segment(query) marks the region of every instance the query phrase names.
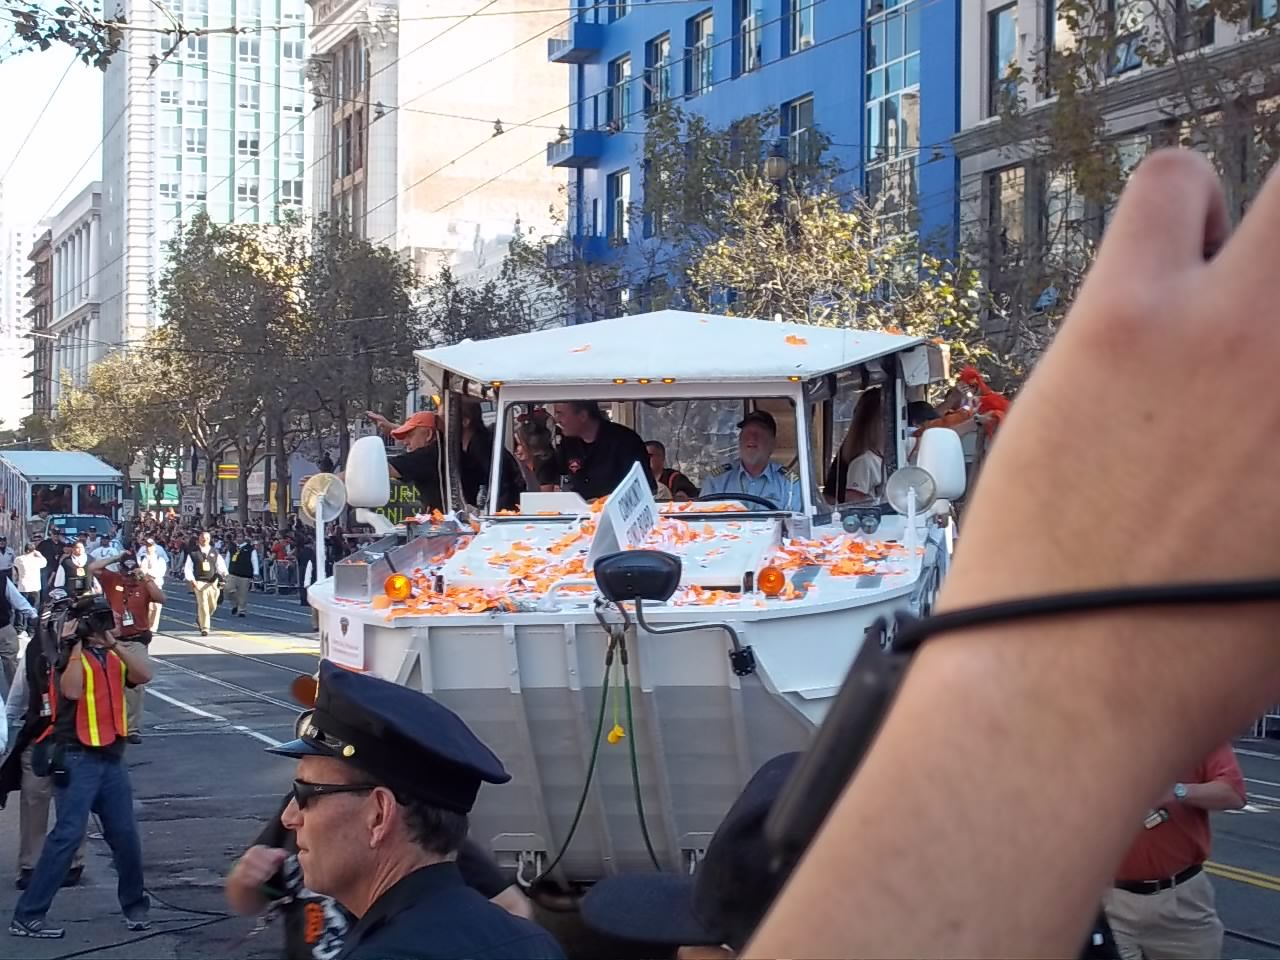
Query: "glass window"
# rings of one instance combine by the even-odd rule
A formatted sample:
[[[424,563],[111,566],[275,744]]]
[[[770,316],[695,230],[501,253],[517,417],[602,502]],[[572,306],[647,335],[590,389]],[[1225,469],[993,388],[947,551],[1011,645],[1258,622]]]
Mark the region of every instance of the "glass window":
[[[788,157],[791,163],[800,166],[807,166],[816,161],[815,149],[816,141],[813,130],[814,122],[814,98],[810,96],[785,104],[785,116]]]
[[[988,115],[995,116],[1017,96],[1017,85],[1011,75],[1017,64],[1017,8],[1015,3],[988,14],[988,69],[987,73]]]
[[[240,132],[237,136],[237,155],[243,157],[258,157],[260,143],[258,133],[254,132]]]
[[[159,194],[162,199],[177,200],[180,195],[180,186],[178,180],[164,180],[162,179],[159,184]]]
[[[185,152],[189,154],[203,154],[207,152],[207,131],[203,128],[199,129],[186,129],[184,132]]]
[[[165,79],[160,82],[159,91],[159,100],[160,104],[175,105],[181,101],[181,82],[176,79]]]
[[[287,206],[301,206],[302,202],[303,181],[300,179],[295,180],[286,180],[281,183],[280,188],[280,204]]]
[[[51,514],[72,514],[72,488],[70,484],[38,484],[31,487],[31,515],[37,515],[42,513]]]
[[[283,138],[283,142],[284,146],[283,155],[290,158],[300,158],[304,156],[304,134],[300,133],[286,133]]]
[[[304,59],[304,42],[301,40],[287,40],[282,42],[281,49],[281,53],[282,59],[299,60]]]
[[[1203,47],[1213,45],[1215,38],[1215,13],[1209,4],[1209,0],[1175,0],[1175,9],[1179,48],[1186,53]]]
[[[734,0],[734,23],[738,32],[733,53],[733,76],[757,70],[762,65],[763,53],[762,46],[763,40],[764,14],[759,4],[760,0]]]
[[[208,81],[198,78],[186,78],[183,85],[186,106],[203,107],[208,105]]]
[[[686,29],[689,45],[686,62],[687,66],[686,89],[688,95],[694,96],[707,92],[713,85],[713,18],[710,12],[689,20]]]
[[[286,113],[303,114],[304,110],[304,106],[302,100],[285,100],[281,105],[281,110]]]
[[[670,99],[670,36],[665,34],[646,43],[646,68],[645,101],[646,109],[650,110]]]
[[[1280,17],[1280,0],[1253,0],[1253,7],[1251,15],[1251,24],[1255,30]]]
[[[187,36],[185,40],[185,56],[189,59],[201,61],[208,61],[208,35],[199,35],[197,36]]]
[[[237,104],[239,108],[255,109],[259,109],[260,103],[260,87],[258,84],[246,83],[240,83],[237,87]]]
[[[625,129],[631,113],[631,90],[632,68],[631,58],[628,54],[610,62],[608,68],[609,95],[607,103],[607,121],[613,129]]]
[[[257,179],[247,179],[243,178],[237,180],[236,189],[236,198],[239,203],[250,203],[257,204],[259,195],[259,187]]]
[[[179,153],[182,149],[182,139],[183,135],[181,129],[177,127],[162,127],[160,133],[160,148],[162,153]]]
[[[1111,72],[1113,76],[1141,67],[1142,63],[1140,49],[1143,44],[1143,21],[1147,11],[1145,0],[1109,0],[1109,6],[1115,27],[1116,38],[1111,57]]]
[[[609,209],[608,235],[612,243],[619,244],[627,243],[629,235],[630,171],[628,167],[610,174],[607,181],[607,194]]]
[[[258,38],[251,38],[242,36],[238,38],[238,62],[242,63],[255,64],[259,62],[260,56],[260,42]]]
[[[202,171],[192,173],[185,173],[183,177],[183,195],[185,201],[203,201],[207,199],[207,185],[206,176]]]
[[[787,52],[794,54],[811,47],[814,42],[814,6],[818,0],[790,0],[790,7],[787,25]]]
[[[1025,172],[1023,167],[1019,166],[993,172],[988,175],[988,207],[989,253],[993,264],[1006,265],[1020,261],[1025,237]]]
[[[629,11],[630,0],[607,0],[607,18],[608,22],[613,22],[627,15]]]

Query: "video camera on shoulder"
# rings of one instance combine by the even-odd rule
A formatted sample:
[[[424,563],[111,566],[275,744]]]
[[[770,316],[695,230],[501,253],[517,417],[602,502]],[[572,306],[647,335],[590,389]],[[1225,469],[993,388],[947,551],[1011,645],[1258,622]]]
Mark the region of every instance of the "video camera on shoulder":
[[[63,637],[59,628],[57,638],[60,645],[71,646],[76,642],[85,640],[94,634],[113,629],[115,625],[115,616],[106,598],[99,594],[87,593],[77,596],[72,595],[61,589],[51,591],[42,611],[41,621],[51,625],[73,621],[77,624],[74,635]]]

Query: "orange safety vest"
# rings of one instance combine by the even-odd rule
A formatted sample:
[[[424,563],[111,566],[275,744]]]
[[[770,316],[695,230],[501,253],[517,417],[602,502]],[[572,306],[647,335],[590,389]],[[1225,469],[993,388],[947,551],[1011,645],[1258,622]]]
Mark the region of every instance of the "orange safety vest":
[[[84,673],[84,692],[77,704],[76,717],[76,729],[78,738],[83,745],[93,747],[106,746],[127,735],[126,710],[124,698],[125,680],[127,669],[123,661],[112,651],[108,651],[105,665],[96,658],[82,653],[80,658]]]

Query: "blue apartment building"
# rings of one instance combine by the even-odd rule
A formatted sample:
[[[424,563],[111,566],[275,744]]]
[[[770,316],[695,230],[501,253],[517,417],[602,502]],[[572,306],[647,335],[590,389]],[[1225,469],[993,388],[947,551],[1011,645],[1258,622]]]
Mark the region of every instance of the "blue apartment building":
[[[669,98],[721,128],[746,115],[769,109],[778,110],[777,149],[797,155],[814,125],[831,141],[826,155],[846,171],[844,189],[858,190],[881,205],[882,216],[918,226],[921,236],[950,248],[957,242],[957,163],[949,143],[959,128],[960,0],[614,0],[602,3],[585,2],[563,36],[548,41],[548,58],[568,66],[572,124],[559,141],[548,144],[547,162],[568,172],[570,237],[577,256],[593,260],[626,255],[627,208],[643,199],[643,137],[646,109]]]

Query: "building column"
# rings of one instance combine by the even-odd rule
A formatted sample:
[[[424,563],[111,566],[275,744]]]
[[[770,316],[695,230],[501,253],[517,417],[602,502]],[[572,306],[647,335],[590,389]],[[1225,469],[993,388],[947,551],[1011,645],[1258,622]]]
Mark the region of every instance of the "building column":
[[[93,301],[98,299],[99,281],[97,274],[100,268],[99,238],[100,230],[100,223],[92,218],[88,223],[89,237],[88,253],[89,279],[86,294],[87,299]]]
[[[52,267],[52,311],[54,320],[59,313],[59,297],[61,258],[61,251],[60,247],[56,247],[53,252]]]

